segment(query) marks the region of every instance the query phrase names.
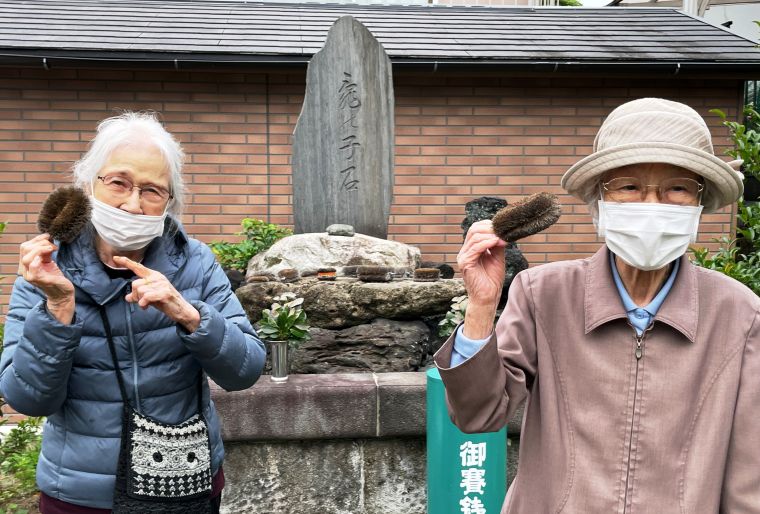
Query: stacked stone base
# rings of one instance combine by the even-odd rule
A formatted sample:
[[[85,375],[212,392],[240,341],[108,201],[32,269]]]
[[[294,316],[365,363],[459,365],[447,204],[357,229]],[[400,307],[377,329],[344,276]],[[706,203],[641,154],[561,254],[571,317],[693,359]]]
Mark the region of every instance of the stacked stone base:
[[[362,373],[326,375],[292,375],[287,384],[275,384],[265,376],[250,390],[228,393],[216,387],[212,387],[212,395],[220,414],[226,453],[225,468],[226,483],[222,504],[223,514],[275,513],[282,514],[425,514],[427,509],[426,439],[425,435],[426,379],[424,373]],[[518,440],[521,420],[519,415],[509,424],[508,481],[514,477],[519,449]]]

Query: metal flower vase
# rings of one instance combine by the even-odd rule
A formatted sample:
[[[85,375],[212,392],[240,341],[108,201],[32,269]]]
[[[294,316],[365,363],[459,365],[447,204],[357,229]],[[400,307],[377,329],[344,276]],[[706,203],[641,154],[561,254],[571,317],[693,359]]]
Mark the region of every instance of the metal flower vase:
[[[271,380],[275,382],[284,382],[288,380],[289,366],[289,343],[285,340],[277,340],[275,341],[269,341],[271,348],[271,359],[272,365],[271,376]]]

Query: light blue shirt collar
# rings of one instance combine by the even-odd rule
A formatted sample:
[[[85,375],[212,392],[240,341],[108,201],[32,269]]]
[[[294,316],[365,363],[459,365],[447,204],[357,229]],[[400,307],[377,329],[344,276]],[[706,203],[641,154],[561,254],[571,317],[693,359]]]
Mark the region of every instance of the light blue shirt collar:
[[[615,257],[613,253],[609,251],[610,259],[610,266],[612,270],[614,280],[629,320],[640,336],[651,323],[657,312],[670,291],[674,282],[680,266],[680,258],[675,260],[673,268],[668,278],[655,297],[649,304],[642,308],[634,303],[624,286],[618,272],[615,261]]]

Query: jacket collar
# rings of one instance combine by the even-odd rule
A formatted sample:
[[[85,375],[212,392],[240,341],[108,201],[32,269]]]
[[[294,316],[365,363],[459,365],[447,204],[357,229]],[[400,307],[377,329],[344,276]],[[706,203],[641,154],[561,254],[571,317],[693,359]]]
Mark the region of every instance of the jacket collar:
[[[62,271],[76,288],[76,300],[93,301],[101,306],[108,303],[120,293],[124,294],[124,289],[129,281],[121,278],[109,279],[94,247],[96,231],[89,223],[79,236],[71,244],[59,243],[59,250],[55,258]],[[171,281],[187,260],[187,246],[188,238],[181,225],[171,218],[167,216],[163,235],[155,239],[149,244],[142,263],[147,267],[164,275]]]
[[[610,266],[609,251],[605,244],[588,260],[584,298],[584,327],[587,334],[599,326],[614,319],[628,319],[612,275]],[[698,296],[696,271],[685,254],[681,259],[681,265],[672,288],[655,316],[655,321],[664,322],[680,332],[690,341],[694,342],[696,338],[698,315]]]

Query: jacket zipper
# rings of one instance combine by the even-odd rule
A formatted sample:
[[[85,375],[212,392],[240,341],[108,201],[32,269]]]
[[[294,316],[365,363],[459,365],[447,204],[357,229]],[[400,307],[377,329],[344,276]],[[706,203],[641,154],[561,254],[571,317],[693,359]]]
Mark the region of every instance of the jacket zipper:
[[[648,331],[652,329],[653,323],[648,326],[640,336],[633,326],[635,346],[634,353],[636,360],[636,366],[634,388],[634,393],[632,413],[631,424],[629,434],[629,449],[627,463],[625,489],[623,514],[628,512],[627,506],[628,502],[629,483],[631,470],[631,459],[633,447],[633,442],[634,430],[636,422],[636,411],[637,399],[639,391],[639,374],[640,360],[642,359],[644,352],[643,342]]]
[[[135,399],[135,409],[138,413],[142,413],[140,403],[140,399],[138,387],[138,363],[132,325],[132,313],[134,308],[134,304],[125,302],[126,317],[127,323],[127,336],[132,357],[133,371],[133,383]],[[131,291],[131,284],[127,284],[126,291],[127,296]]]

